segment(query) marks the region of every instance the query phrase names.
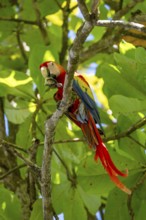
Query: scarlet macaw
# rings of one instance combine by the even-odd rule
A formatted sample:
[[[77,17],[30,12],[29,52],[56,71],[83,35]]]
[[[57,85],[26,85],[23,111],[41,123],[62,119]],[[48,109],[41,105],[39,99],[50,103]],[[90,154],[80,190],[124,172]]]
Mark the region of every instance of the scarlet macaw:
[[[93,147],[95,150],[95,162],[99,157],[103,166],[107,172],[111,179],[116,185],[118,187],[122,190],[128,194],[131,194],[131,191],[119,180],[117,176],[119,175],[124,177],[127,176],[127,173],[124,173],[117,169],[112,160],[105,145],[102,140],[100,135],[103,131],[100,121],[100,119],[96,104],[93,97],[91,89],[88,83],[82,75],[75,73],[72,87],[73,89],[72,103],[67,110],[66,114],[76,125],[80,127],[90,147]],[[57,88],[57,92],[54,95],[54,99],[58,102],[62,101],[63,95],[63,90],[66,73],[65,69],[60,65],[52,61],[48,61],[40,65],[41,72],[45,80],[45,84],[52,88]],[[98,123],[99,129],[97,128],[96,124]]]

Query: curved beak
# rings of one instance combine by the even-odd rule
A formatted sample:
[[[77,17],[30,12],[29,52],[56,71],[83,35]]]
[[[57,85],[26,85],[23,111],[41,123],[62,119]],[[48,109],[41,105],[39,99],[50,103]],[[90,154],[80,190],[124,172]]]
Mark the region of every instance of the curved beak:
[[[46,77],[45,80],[45,85],[50,86],[48,87],[53,88],[57,87],[57,81],[52,77]]]

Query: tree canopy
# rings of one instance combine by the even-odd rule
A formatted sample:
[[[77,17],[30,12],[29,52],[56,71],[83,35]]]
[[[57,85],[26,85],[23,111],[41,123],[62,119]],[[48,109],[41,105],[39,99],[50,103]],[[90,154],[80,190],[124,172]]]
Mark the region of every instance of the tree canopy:
[[[0,218],[7,220],[29,220],[48,220],[59,219],[58,215],[62,214],[65,220],[112,220],[145,220],[146,192],[146,78],[146,14],[146,0],[88,0],[84,1],[78,0],[6,0],[0,2],[0,127]],[[116,166],[123,171],[128,170],[128,177],[119,179],[133,192],[130,196],[115,187],[99,161],[94,162],[94,150],[89,148],[80,129],[67,118],[64,114],[71,98],[73,73],[77,71],[84,75],[93,89],[105,134],[104,141]],[[63,66],[68,72],[62,105],[59,111],[53,98],[56,89],[49,90],[44,84],[44,80],[40,72],[39,65],[48,60],[55,61]]]

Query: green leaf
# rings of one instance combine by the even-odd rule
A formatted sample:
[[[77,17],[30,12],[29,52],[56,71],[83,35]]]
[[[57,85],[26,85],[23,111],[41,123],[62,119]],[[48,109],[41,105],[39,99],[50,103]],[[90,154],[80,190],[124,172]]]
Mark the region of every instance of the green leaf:
[[[49,0],[43,0],[39,2],[39,5],[38,3],[41,13],[42,17],[47,16],[47,15],[56,13],[59,9],[59,8],[55,1],[53,0],[51,0],[47,1]],[[64,1],[65,0],[60,0],[59,3],[59,4],[63,5],[62,4]]]
[[[101,203],[100,198],[93,194],[91,194],[85,191],[84,191],[79,185],[77,189],[81,197],[83,202],[84,202],[85,206],[92,215],[95,215]]]
[[[32,209],[30,220],[43,220],[43,214],[42,203],[42,199],[38,199],[38,201],[37,199],[33,205],[33,211]]]
[[[73,189],[72,189],[68,192],[68,196],[66,198],[66,204],[68,205],[65,205],[64,210],[64,214],[65,220],[72,220],[77,219],[75,220],[80,220],[82,219],[87,220],[87,214],[80,196],[77,190]]]
[[[32,21],[36,19],[36,16],[34,6],[32,1],[28,0],[20,0],[20,5],[24,6],[22,7],[23,11],[22,9],[21,14],[22,18],[28,20],[28,16],[29,16],[29,20],[33,20]]]
[[[132,52],[133,55],[135,53],[133,53],[135,50],[135,46],[133,44],[125,42],[126,41],[121,41],[119,45],[119,49],[121,54],[126,54],[126,56],[128,52]]]
[[[13,219],[18,220],[22,219],[22,216],[20,203],[17,197],[10,191],[6,189],[1,186],[0,189],[0,217],[2,217],[1,219],[7,220],[11,220]]]
[[[117,68],[116,66],[103,65],[101,69],[100,70],[102,78],[103,76],[104,82],[104,88],[103,86],[104,91],[108,97],[111,97],[113,95],[121,95],[129,97],[138,98],[139,100],[139,97],[143,99],[145,99],[146,95],[144,91],[143,93],[144,88],[142,88],[138,85],[137,80],[134,75],[130,73],[133,71],[134,74],[134,70],[131,67],[131,71],[130,69],[129,72],[125,70],[127,74],[128,77],[129,75],[129,78],[122,74],[121,73]],[[130,65],[128,62],[127,60],[127,64],[130,68],[131,63]],[[120,61],[122,59],[121,57]]]
[[[66,199],[66,197],[70,195],[70,184],[67,180],[66,182],[59,184],[53,184],[52,189],[52,200],[53,206],[57,214],[59,214],[63,212],[64,212],[64,207],[67,206],[68,202]]]
[[[31,28],[28,32],[27,34],[23,35],[22,34],[22,38],[31,49],[34,47],[36,46],[34,45],[43,45],[44,42],[41,34],[39,29],[37,28]],[[37,64],[39,65],[38,62]]]
[[[133,157],[134,160],[138,162],[136,163],[139,163],[139,168],[142,163],[144,166],[146,159],[144,155],[144,153],[140,147],[138,143],[135,142],[138,141],[135,137],[135,135],[133,135],[135,140],[137,141],[134,141],[130,139],[127,137],[123,138],[119,140],[119,145],[120,149],[126,152],[131,156],[129,157]]]
[[[144,100],[140,100],[136,98],[132,98],[120,95],[115,95],[110,98],[109,103],[111,109],[115,115],[120,114],[122,114],[126,116],[130,116],[130,114],[135,114],[135,115],[139,113],[139,112],[143,112],[146,113],[146,101]]]
[[[116,53],[114,56],[117,63],[118,68],[121,74],[121,78],[123,78],[127,84],[128,82],[129,84],[129,92],[127,90],[127,94],[131,94],[132,97],[143,98],[145,98],[146,94],[146,88],[142,86],[144,82],[146,86],[145,77],[145,72],[142,72],[141,69],[141,65],[144,70],[146,70],[146,65],[142,65],[143,64],[136,62],[138,61],[134,59],[136,58],[130,58],[123,55],[119,54]],[[125,89],[125,84],[123,84],[123,89]],[[136,95],[136,91],[137,89],[137,94],[139,94],[139,97]],[[137,48],[134,52],[134,56],[137,50]],[[133,96],[132,94],[133,92]]]
[[[85,210],[83,202],[77,189],[72,187],[71,186],[69,182],[68,181],[62,184],[54,185],[53,186],[52,198],[53,206],[57,214],[62,213],[63,211],[65,220],[74,220],[74,219],[78,220],[82,219],[86,220],[87,218],[86,210]]]
[[[29,98],[29,99],[34,97],[34,94],[32,88],[32,78],[25,75],[24,73],[16,71],[1,71],[0,86],[1,86],[0,95],[0,96],[4,96],[8,94],[15,95],[13,96],[18,96],[22,97]]]
[[[12,100],[10,103],[6,98],[5,101],[5,112],[8,119],[10,121],[15,124],[19,124],[23,123],[26,119],[27,118],[35,111],[36,107],[36,105],[32,102],[29,103],[19,99],[20,100]]]
[[[117,219],[120,220],[129,220],[130,218],[129,211],[128,213],[127,201],[127,197],[126,193],[124,193],[118,190],[119,189],[114,189],[110,194],[108,198],[107,205],[106,204],[105,220],[110,220],[108,219],[117,220]]]
[[[30,117],[26,118],[23,123],[19,125],[19,129],[16,136],[16,143],[17,145],[25,148],[26,149],[31,146],[32,142],[32,134],[31,129],[32,123],[31,125],[32,121],[32,118],[30,114]]]
[[[133,175],[126,179],[126,185],[130,186],[131,187],[135,186],[135,188],[131,197],[132,198],[128,198],[128,196],[124,193],[120,191],[116,188],[110,192],[107,202],[105,216],[105,220],[110,220],[108,219],[117,220],[128,220],[131,218],[129,212],[129,208],[133,210],[134,214],[134,219],[139,220],[140,220],[144,219],[145,213],[144,206],[145,208],[146,200],[145,194],[146,186],[145,181],[141,181],[145,174],[144,175],[143,171]]]
[[[135,51],[135,57],[136,61],[140,63],[141,64],[145,64],[146,67],[146,52],[144,48],[140,47],[138,47]]]

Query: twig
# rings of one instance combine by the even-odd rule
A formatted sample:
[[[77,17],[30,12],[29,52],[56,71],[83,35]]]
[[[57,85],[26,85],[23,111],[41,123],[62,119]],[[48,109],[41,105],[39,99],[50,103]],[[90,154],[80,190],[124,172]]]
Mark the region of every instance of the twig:
[[[26,150],[23,148],[16,145],[5,140],[0,138],[1,144],[1,145],[5,145],[16,149],[25,153],[28,153],[27,150]]]
[[[22,164],[20,165],[15,167],[10,170],[4,174],[0,176],[0,180],[4,179],[6,177],[12,173],[24,167],[26,167],[26,164]]]
[[[120,10],[118,11],[117,12],[114,16],[113,18],[114,20],[119,19],[124,15],[130,11],[131,9],[135,7],[136,4],[137,6],[137,3],[145,1],[143,0],[133,0],[132,2],[131,0],[129,4],[128,4]]]
[[[146,150],[146,146],[145,146],[138,141],[136,139],[129,135],[128,138],[129,138],[141,147],[145,150]]]
[[[66,171],[67,177],[70,182],[71,180],[72,185],[75,186],[76,184],[76,178],[73,177],[75,176],[71,174],[66,164],[60,156],[54,148],[53,151],[58,158],[62,164]]]
[[[77,5],[73,6],[71,9],[70,7],[70,12],[71,12],[77,8],[79,6]]]
[[[100,2],[100,0],[93,0],[93,2],[91,8],[91,12],[95,14],[96,13],[97,15],[98,11],[98,6]]]
[[[28,63],[28,59],[25,52],[24,47],[21,40],[20,35],[19,29],[18,31],[17,29],[16,36],[20,50],[21,53],[25,63],[26,65]]]
[[[58,0],[55,0],[56,3],[61,10],[63,9],[61,5]]]
[[[87,7],[84,1],[82,0],[77,0],[79,8],[85,20],[88,21],[90,20],[90,15]]]
[[[38,25],[36,21],[32,21],[23,19],[9,18],[3,17],[0,16],[0,20],[3,21],[7,21],[19,23],[23,23],[31,25]]]
[[[106,142],[112,140],[117,140],[124,137],[128,136],[139,128],[140,128],[146,124],[146,116],[144,117],[140,120],[134,124],[128,129],[126,131],[122,132],[121,133],[114,136],[108,137],[103,140]]]
[[[32,171],[33,169],[36,173],[40,173],[40,168],[35,164],[28,159],[24,157],[21,153],[16,150],[17,148],[17,146],[13,144],[9,144],[9,143],[3,140],[2,139],[2,143],[5,148],[6,146],[6,149],[16,156],[20,158],[24,163],[25,161],[25,164],[32,168]],[[13,150],[11,150],[11,147],[13,147]],[[21,149],[22,150],[20,147],[19,150]]]
[[[77,138],[73,139],[63,140],[54,141],[54,144],[58,144],[67,143],[74,142],[72,143],[83,142],[87,141],[83,138]]]
[[[45,28],[41,18],[41,14],[38,6],[37,5],[37,1],[36,0],[32,0],[33,6],[36,16],[38,26],[43,39],[46,45],[49,45],[50,43],[49,37],[47,32],[46,28]]]

